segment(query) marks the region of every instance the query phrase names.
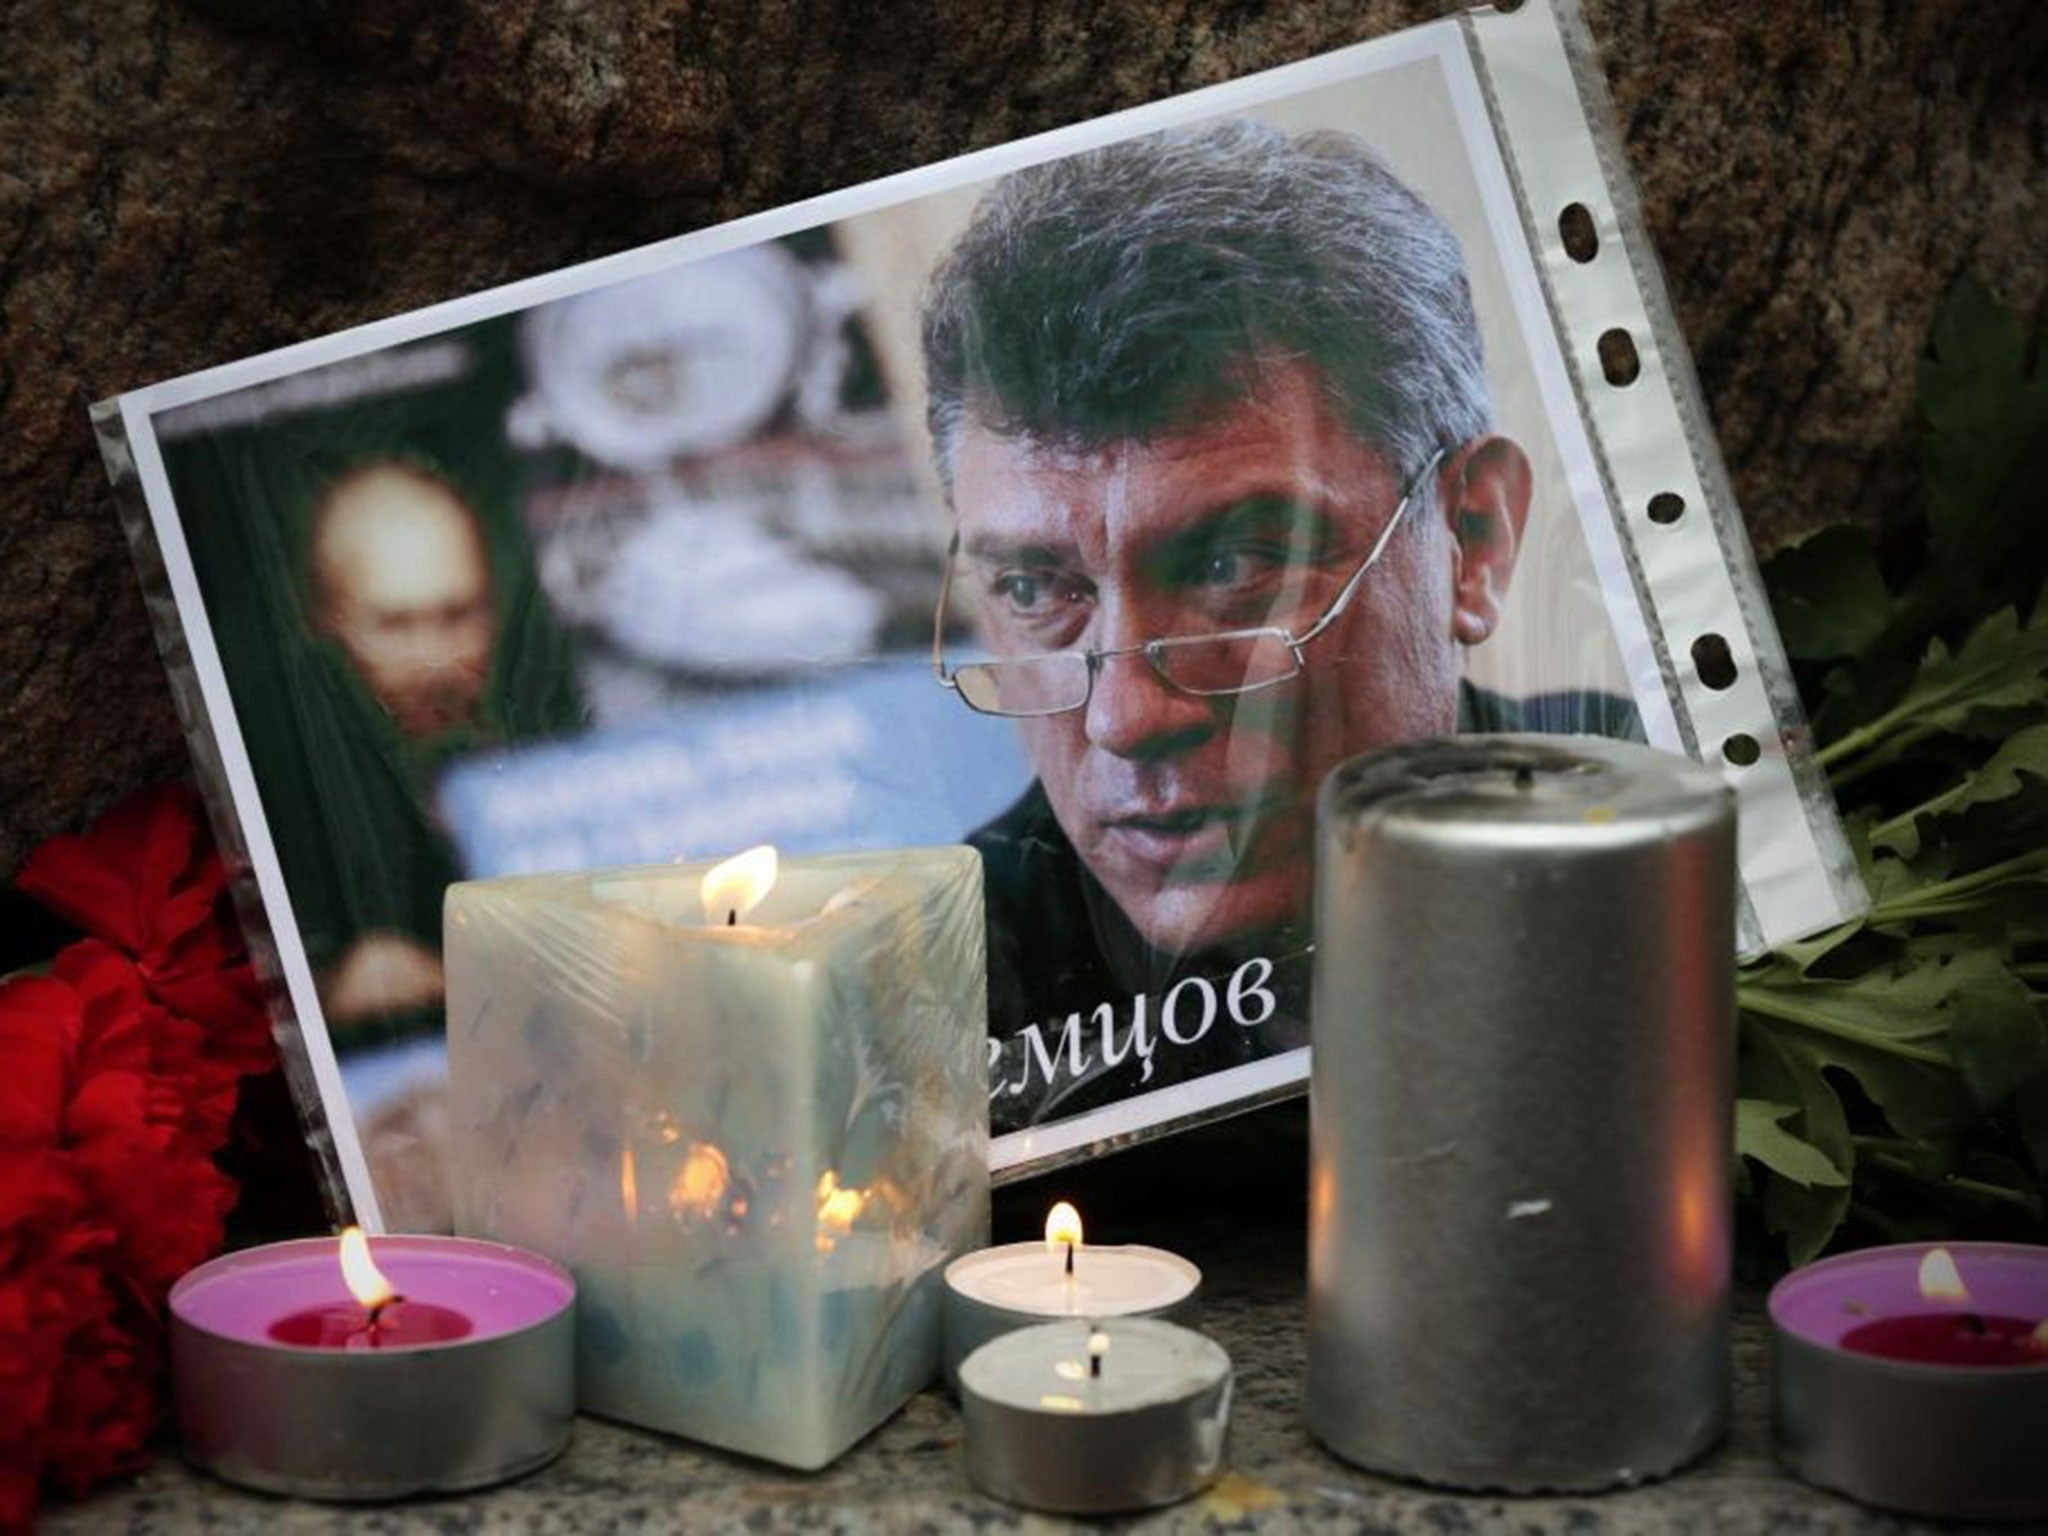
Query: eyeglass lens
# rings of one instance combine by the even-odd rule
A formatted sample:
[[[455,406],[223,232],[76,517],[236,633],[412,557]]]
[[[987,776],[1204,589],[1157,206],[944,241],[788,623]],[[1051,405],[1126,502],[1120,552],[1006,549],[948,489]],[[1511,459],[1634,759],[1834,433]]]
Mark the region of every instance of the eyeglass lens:
[[[1163,640],[1144,647],[1143,658],[1165,682],[1186,693],[1203,696],[1229,695],[1269,686],[1294,676],[1300,669],[1297,654],[1285,635],[1273,629]],[[1090,666],[1085,652],[1065,652],[1011,660],[963,664],[954,675],[963,699],[972,707],[985,713],[1015,716],[1047,715],[1081,708],[1091,692]]]

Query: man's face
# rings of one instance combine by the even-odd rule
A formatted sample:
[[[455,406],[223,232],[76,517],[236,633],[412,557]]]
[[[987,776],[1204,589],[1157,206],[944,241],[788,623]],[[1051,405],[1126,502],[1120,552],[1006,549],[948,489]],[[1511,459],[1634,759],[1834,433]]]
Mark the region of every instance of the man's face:
[[[377,700],[408,736],[428,737],[476,720],[497,630],[487,554],[473,514],[446,486],[396,466],[359,477],[339,491],[323,516],[314,552],[321,629],[339,644]]]
[[[1453,730],[1458,707],[1458,552],[1428,486],[1342,616],[1306,648],[1303,675],[1259,692],[1204,699],[1170,689],[1140,654],[1105,661],[1085,709],[1019,722],[1047,798],[1083,860],[1151,944],[1174,954],[1247,943],[1307,916],[1311,897],[1315,793],[1335,764],[1378,745]],[[1186,432],[1074,453],[968,426],[958,441],[953,477],[962,553],[959,577],[994,656],[1126,647],[1157,639],[1273,624],[1301,635],[1327,610],[1393,515],[1403,490],[1391,465],[1336,422],[1307,364],[1266,369],[1253,393]]]

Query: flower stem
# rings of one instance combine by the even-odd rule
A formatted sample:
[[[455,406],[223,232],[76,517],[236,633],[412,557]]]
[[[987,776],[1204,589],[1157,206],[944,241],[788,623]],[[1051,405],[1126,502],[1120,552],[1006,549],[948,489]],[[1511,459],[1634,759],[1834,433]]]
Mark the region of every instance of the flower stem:
[[[1950,915],[1956,902],[2013,878],[2048,868],[2048,848],[2040,848],[1970,873],[1918,888],[1892,903],[1873,905],[1866,919],[1873,924],[1898,922],[1912,917]]]
[[[2016,1207],[2036,1216],[2040,1213],[2039,1201],[2025,1192],[1953,1174],[1930,1176],[1913,1167],[1910,1162],[1887,1153],[1873,1151],[1865,1154],[1876,1166],[1934,1189],[1954,1192],[1968,1197]]]
[[[1909,728],[1890,735],[1896,722],[1910,718],[1921,706],[1896,708],[1877,720],[1849,732],[1815,753],[1815,760],[1826,769],[1837,787],[1852,782],[1894,758],[1908,747],[1932,734],[1926,727]],[[1870,756],[1837,774],[1834,764],[1863,752],[1868,747]]]

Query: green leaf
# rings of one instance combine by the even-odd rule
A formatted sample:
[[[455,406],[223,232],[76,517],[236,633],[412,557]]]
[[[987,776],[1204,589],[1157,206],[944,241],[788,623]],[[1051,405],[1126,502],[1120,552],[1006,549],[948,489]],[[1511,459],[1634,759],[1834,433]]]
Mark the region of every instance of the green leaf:
[[[2022,625],[2014,609],[2002,609],[1979,624],[1952,655],[1939,639],[1932,641],[1911,685],[1892,713],[1905,715],[1918,730],[1967,731],[1975,717],[1998,710],[2033,708],[2048,700],[2048,613],[2038,602],[2028,623]]]
[[[1917,368],[1919,407],[1929,430],[1923,449],[1932,494],[1928,522],[1937,563],[1968,567],[1974,558],[2003,555],[2009,547],[1986,543],[1998,531],[2009,492],[2048,434],[2048,371],[2027,369],[2028,339],[2017,313],[2002,306],[1981,285],[1967,279],[1956,284],[1938,312],[1929,350]]]
[[[2017,315],[2000,307],[1981,287],[1965,282],[1954,287],[1940,311],[1928,355],[1919,366],[1920,408],[1926,423],[1921,452],[1927,485],[1928,551],[1903,603],[1918,615],[1922,633],[1954,629],[1979,613],[2031,598],[2048,563],[2048,520],[2041,516],[2042,486],[2048,483],[2048,373],[2040,365],[2037,333],[2033,371],[2028,370],[2029,341]]]
[[[1873,848],[1867,858],[1859,858],[1859,868],[1871,899],[1871,911],[1880,915],[1870,920],[1881,921],[1883,910],[1913,899],[1929,888],[1944,884],[1953,872],[1953,859],[1944,848],[1921,848],[1911,858],[1887,856]]]
[[[1771,1105],[1797,1105],[1799,1138],[1832,1167],[1847,1172],[1853,1168],[1855,1152],[1839,1097],[1823,1075],[1819,1060],[1797,1042],[1781,1038],[1753,1020],[1743,1021],[1740,1096]],[[1839,1227],[1849,1208],[1850,1188],[1846,1179],[1839,1185],[1807,1184],[1773,1174],[1768,1178],[1762,1207],[1767,1227],[1784,1237],[1791,1264],[1803,1264],[1820,1252]]]
[[[1736,1104],[1736,1148],[1739,1155],[1754,1158],[1778,1175],[1804,1187],[1847,1187],[1848,1177],[1817,1147],[1785,1130],[1782,1122],[1802,1112],[1797,1106],[1742,1098]]]
[[[2008,881],[1958,900],[1925,904],[1919,910],[1924,920],[1948,923],[1979,947],[2005,948],[2048,941],[2048,881],[2038,878]]]
[[[1979,945],[1946,958],[1935,957],[1894,970],[1877,969],[1844,981],[1804,976],[1791,965],[1768,967],[1743,977],[1737,986],[1740,1006],[1824,1034],[1879,1048],[1895,1046],[1905,1054],[1938,1065],[1950,1064],[1939,1043],[1948,1023],[1937,1012],[1956,992],[1976,979],[2001,974],[2000,956],[1995,950]]]
[[[2011,974],[1978,977],[1952,995],[1949,1007],[1949,1047],[1966,1086],[1979,1105],[1988,1107],[1999,1102],[2048,1067],[2048,1028],[2044,1026],[2029,988]]]
[[[1952,873],[1953,859],[1944,848],[1918,848],[1909,856],[1875,842],[1876,824],[1868,814],[1853,814],[1844,821],[1844,833],[1871,901],[1870,911],[1878,913],[1881,922],[1883,909],[1912,898],[1924,888],[1941,882]]]
[[[1879,969],[1845,981],[1814,979],[1787,963],[1741,976],[1737,986],[1739,1006],[1772,1034],[1810,1058],[1816,1067],[1846,1070],[1900,1133],[1937,1142],[1951,1142],[1970,1117],[1970,1106],[1946,1046],[1950,1018],[1943,1005],[1973,979],[1998,973],[2001,961],[1995,948],[1979,945],[1946,960],[1931,956],[1898,970]],[[1759,1092],[1755,1096],[1783,1102],[1783,1094]]]
[[[2013,608],[2004,608],[1976,626],[1953,652],[1939,637],[1932,640],[1902,696],[1879,716],[1835,739],[1816,755],[1825,767],[1867,752],[1885,761],[1899,758],[1914,744],[1943,733],[2003,737],[2013,727],[2014,711],[2037,710],[2048,701],[2048,603],[2036,601],[2024,625]]]
[[[1919,852],[1922,821],[1936,817],[1954,817],[1974,808],[2011,800],[2048,780],[2048,723],[2036,723],[2012,733],[1980,768],[1954,786],[1872,828],[1868,838],[1873,849],[1887,849],[1908,860]]]
[[[1776,551],[1762,568],[1782,639],[1790,656],[1803,660],[1824,660],[1857,654],[1882,634],[1892,615],[1893,600],[1877,564],[1867,532],[1856,524],[1831,525]]]
[[[1802,940],[1789,942],[1780,946],[1772,955],[1791,964],[1803,974],[1863,931],[1863,920],[1858,918]]]
[[[2009,737],[1969,782],[1966,793],[1955,803],[1944,807],[1941,814],[1951,814],[1972,805],[2003,800],[2021,793],[2031,780],[2038,782],[2048,781],[2048,723],[2039,723],[2020,730]]]

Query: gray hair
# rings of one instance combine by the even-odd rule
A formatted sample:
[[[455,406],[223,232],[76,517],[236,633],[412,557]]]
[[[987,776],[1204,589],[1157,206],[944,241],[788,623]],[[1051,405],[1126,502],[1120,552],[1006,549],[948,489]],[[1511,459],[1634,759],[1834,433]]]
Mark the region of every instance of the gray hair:
[[[1249,392],[1263,363],[1307,361],[1317,368],[1337,416],[1409,479],[1437,452],[1486,433],[1491,418],[1482,347],[1460,246],[1438,215],[1353,134],[1322,130],[1296,137],[1255,120],[1230,119],[1105,146],[1007,175],[982,198],[968,227],[934,273],[924,296],[922,333],[932,445],[949,494],[958,435],[970,419],[1000,434],[1080,450],[1188,427]]]

